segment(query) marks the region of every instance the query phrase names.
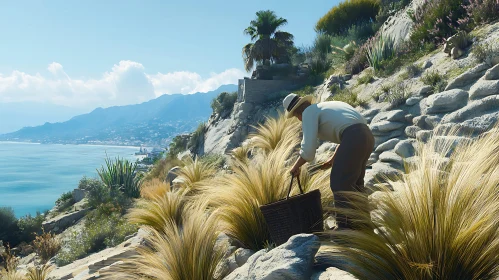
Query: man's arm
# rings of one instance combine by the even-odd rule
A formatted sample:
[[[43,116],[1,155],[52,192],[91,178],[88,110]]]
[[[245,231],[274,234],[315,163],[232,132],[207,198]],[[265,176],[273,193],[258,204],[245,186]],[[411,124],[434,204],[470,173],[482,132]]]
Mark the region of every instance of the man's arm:
[[[315,158],[315,154],[317,146],[318,124],[318,119],[316,115],[303,115],[302,124],[303,138],[301,143],[300,156],[295,163],[290,171],[294,176],[298,176],[300,172],[300,167],[306,163],[311,161]]]

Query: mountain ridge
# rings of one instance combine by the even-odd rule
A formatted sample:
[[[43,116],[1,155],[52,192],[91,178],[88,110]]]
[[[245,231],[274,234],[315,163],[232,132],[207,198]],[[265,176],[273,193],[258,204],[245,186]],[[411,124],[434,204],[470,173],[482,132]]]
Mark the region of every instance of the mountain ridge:
[[[230,84],[222,86],[215,90],[203,93],[199,92],[186,95],[182,94],[162,95],[154,99],[138,104],[119,106],[114,106],[105,108],[99,107],[88,113],[75,116],[63,122],[46,123],[42,125],[31,127],[26,127],[10,133],[0,135],[0,140],[9,141],[20,141],[50,143],[83,144],[145,145],[158,146],[165,146],[171,137],[177,134],[190,132],[197,126],[199,122],[207,120],[212,112],[210,105],[212,99],[222,92],[237,90],[237,85]]]

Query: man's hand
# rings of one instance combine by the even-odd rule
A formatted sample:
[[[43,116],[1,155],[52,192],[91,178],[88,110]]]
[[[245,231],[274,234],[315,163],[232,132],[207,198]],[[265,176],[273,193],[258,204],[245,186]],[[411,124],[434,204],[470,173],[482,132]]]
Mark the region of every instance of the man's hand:
[[[301,167],[295,165],[290,171],[291,175],[295,177],[299,177],[301,169]]]
[[[297,177],[300,175],[300,170],[302,165],[306,163],[306,162],[303,158],[299,157],[293,166],[290,171],[291,175]]]

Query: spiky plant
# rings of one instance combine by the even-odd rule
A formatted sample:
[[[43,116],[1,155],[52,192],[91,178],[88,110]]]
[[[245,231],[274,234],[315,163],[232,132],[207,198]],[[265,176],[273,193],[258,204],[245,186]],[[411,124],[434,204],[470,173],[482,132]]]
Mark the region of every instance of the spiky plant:
[[[180,182],[181,187],[187,189],[192,194],[196,194],[198,191],[198,187],[202,181],[210,179],[214,176],[217,171],[213,164],[206,162],[198,160],[198,158],[193,159],[189,157],[185,161],[185,166],[181,168],[178,174],[177,178]]]
[[[157,178],[153,178],[144,182],[141,186],[141,197],[147,199],[152,199],[158,196],[163,196],[166,192],[170,192],[171,188],[169,184]]]
[[[187,210],[187,201],[185,197],[187,190],[181,190],[174,192],[166,192],[163,194],[153,194],[147,199],[142,199],[138,200],[135,207],[131,209],[127,215],[129,222],[154,229],[158,232],[162,232],[166,228],[173,223],[179,226],[181,226]]]
[[[380,35],[371,39],[370,45],[367,50],[367,59],[370,65],[373,69],[377,71],[381,68],[381,62],[385,60],[390,59],[395,55],[395,47],[394,40],[392,37],[381,34]]]
[[[272,151],[277,148],[280,143],[285,139],[292,138],[296,140],[297,144],[299,140],[300,125],[299,121],[295,118],[286,118],[281,112],[277,118],[267,118],[264,124],[255,127],[256,132],[249,135],[249,137],[251,140],[251,146],[257,148],[261,149],[267,153]]]
[[[269,240],[269,235],[264,218],[258,206],[281,200],[286,197],[290,178],[289,171],[290,166],[286,163],[294,151],[294,139],[287,139],[274,150],[268,153],[259,153],[247,163],[237,162],[232,169],[233,173],[227,174],[218,178],[212,182],[213,187],[207,188],[204,198],[215,207],[219,208],[224,231],[244,244],[248,248],[255,250],[263,249],[265,242]],[[297,188],[293,190],[293,195],[298,192]]]
[[[166,224],[164,229],[159,232],[153,230],[147,238],[148,247],[138,249],[139,255],[126,261],[123,265],[119,265],[105,274],[103,278],[112,279],[150,279],[173,280],[193,279],[202,280],[210,280],[214,279],[215,271],[217,265],[222,258],[226,248],[219,246],[215,246],[219,232],[218,222],[216,212],[209,215],[203,211],[202,207],[198,207],[190,210],[183,220],[182,227],[178,227],[172,220],[170,224]]]
[[[343,268],[360,279],[495,279],[499,276],[499,232],[498,228],[499,206],[499,130],[497,128],[473,141],[464,141],[456,147],[452,137],[447,140],[435,136],[429,144],[419,146],[417,163],[409,166],[409,172],[402,181],[390,183],[395,192],[383,191],[376,201],[375,217],[372,221],[368,215],[362,214],[357,215],[356,220],[359,226],[363,225],[361,230],[337,232],[332,236],[338,243],[331,248],[335,251],[329,254],[330,258],[343,260]],[[350,194],[354,206],[360,210],[363,206],[357,203],[359,195]],[[359,211],[350,211],[350,214],[363,213]],[[450,160],[443,157],[450,154]]]
[[[127,197],[136,198],[140,197],[140,181],[141,177],[136,171],[137,163],[133,163],[125,159],[120,159],[119,157],[114,160],[108,159],[107,157],[105,161],[106,165],[101,167],[98,171],[98,174],[102,181],[106,186],[112,190],[119,190],[123,192]]]
[[[41,266],[30,267],[28,268],[26,276],[26,280],[44,280],[49,279],[49,275],[50,273],[54,268],[55,267],[49,264],[45,264]]]

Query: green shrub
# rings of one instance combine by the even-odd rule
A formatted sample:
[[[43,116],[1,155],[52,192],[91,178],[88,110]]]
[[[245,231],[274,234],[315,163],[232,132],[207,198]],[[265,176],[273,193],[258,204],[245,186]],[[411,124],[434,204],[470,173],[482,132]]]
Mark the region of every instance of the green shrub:
[[[169,145],[168,149],[167,158],[176,158],[178,154],[186,150],[187,149],[188,139],[185,135],[176,135],[172,140]]]
[[[353,55],[350,60],[349,59],[345,65],[345,70],[347,73],[354,74],[360,73],[363,70],[368,67],[369,64],[367,58],[367,54],[368,42],[365,42],[360,48],[356,49]]]
[[[65,193],[64,193],[57,199],[55,203],[56,205],[56,210],[59,212],[63,212],[65,211],[73,205],[75,204],[75,201],[72,195],[72,192],[70,191]]]
[[[133,163],[126,159],[120,159],[119,157],[114,160],[107,158],[105,159],[106,166],[102,166],[100,170],[97,170],[100,178],[105,185],[112,191],[118,190],[124,193],[127,197],[134,198],[138,198],[140,195],[140,181],[141,177],[136,171],[137,164]]]
[[[332,52],[332,36],[328,34],[324,34],[318,33],[314,42],[313,47],[313,51],[317,52],[320,54],[326,55]]]
[[[202,144],[203,146],[205,134],[207,130],[206,124],[203,122],[198,125],[198,126],[196,130],[192,133],[188,143],[188,146],[191,151],[196,151]]]
[[[468,0],[468,5],[464,5],[466,12],[467,16],[460,20],[465,22],[465,24],[472,24],[470,28],[477,25],[487,23],[499,19],[499,2],[496,0]]]
[[[420,45],[423,42],[431,42],[437,45],[441,44],[443,40],[458,32],[459,20],[465,16],[466,12],[464,8],[462,0],[433,0],[431,1],[427,1],[416,11],[409,14],[414,22],[414,28],[411,34],[410,40],[414,44]]]
[[[330,34],[331,35],[338,35],[345,34],[351,26],[360,22],[366,22],[374,19],[378,13],[380,6],[379,1],[367,0],[346,0],[333,8],[317,22],[315,29],[317,32]]]
[[[360,106],[364,108],[367,104],[367,100],[362,99],[358,97],[358,93],[352,91],[348,89],[343,89],[334,94],[326,100],[329,101],[339,101],[344,102],[354,107]]]
[[[357,79],[358,84],[367,84],[371,83],[374,79],[374,75],[373,71],[367,71],[366,69],[366,73]]]
[[[19,241],[19,237],[17,235],[19,228],[17,223],[17,219],[12,208],[8,207],[0,207],[0,240],[10,243],[11,247],[17,245]]]
[[[405,72],[408,78],[413,78],[420,74],[422,70],[423,69],[419,66],[415,64],[411,64],[405,67]]]
[[[303,97],[304,96],[313,94],[315,90],[314,89],[312,86],[305,86],[305,87],[299,90],[294,91],[294,93],[298,95]]]
[[[231,111],[232,110],[237,99],[237,92],[230,93],[226,92],[221,92],[216,98],[212,100],[211,105],[212,110],[215,114],[219,114],[227,111]]]
[[[96,187],[94,186],[102,185],[102,181],[101,181],[97,178],[88,178],[87,176],[83,176],[80,180],[78,185],[78,189],[85,190],[86,190]]]
[[[116,246],[125,240],[126,237],[137,231],[137,227],[134,225],[128,224],[124,217],[117,213],[114,213],[109,216],[96,214],[95,216],[89,215],[85,224],[85,227],[80,231],[73,231],[67,241],[64,241],[63,248],[56,257],[56,263],[61,266],[71,263],[92,253],[97,252],[106,248]]]
[[[477,44],[473,46],[472,51],[477,61],[481,63],[485,63],[491,66],[494,64],[494,60],[499,58],[499,48],[491,43],[480,43],[482,44]]]
[[[210,154],[205,154],[199,158],[200,162],[204,163],[210,166],[214,166],[218,168],[220,168],[224,166],[226,162],[226,159],[224,155],[220,154],[212,153],[208,153]]]
[[[382,62],[390,59],[395,56],[395,52],[394,39],[389,36],[387,37],[382,34],[379,35],[368,40],[369,47],[367,49],[367,59],[370,65],[375,71],[380,70]]]
[[[42,233],[42,223],[44,222],[46,215],[39,212],[37,212],[35,216],[28,214],[18,219],[17,223],[19,230],[19,238],[21,242],[26,242],[28,243],[34,240],[36,235]]]
[[[391,88],[386,96],[386,101],[393,105],[394,106],[398,106],[404,104],[405,102],[411,95],[406,85],[400,82],[398,83],[397,83]]]
[[[444,79],[444,77],[437,72],[435,71],[427,71],[421,78],[421,79],[424,84],[432,86],[434,90],[433,92],[436,93],[440,92],[446,88],[447,83]]]
[[[385,60],[381,62],[381,69],[376,74],[383,77],[387,77],[393,74],[400,69],[405,65],[411,64],[418,60],[418,59],[436,49],[434,43],[426,43],[421,45],[415,46],[409,42],[407,43],[402,43],[402,45],[398,47],[395,55],[391,59]]]

